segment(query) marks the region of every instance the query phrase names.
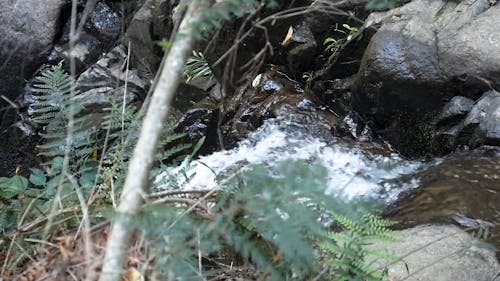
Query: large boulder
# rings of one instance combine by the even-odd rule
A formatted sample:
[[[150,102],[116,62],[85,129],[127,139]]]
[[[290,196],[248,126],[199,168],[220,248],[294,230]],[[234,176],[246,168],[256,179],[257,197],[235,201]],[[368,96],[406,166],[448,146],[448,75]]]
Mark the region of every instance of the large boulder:
[[[498,33],[500,5],[491,6],[489,0],[465,0],[460,2],[435,0],[416,0],[401,7],[385,13],[374,13],[367,20],[366,27],[380,24],[380,28],[372,38],[363,57],[360,68],[353,85],[353,104],[358,111],[374,120],[379,130],[405,154],[415,154],[430,147],[425,145],[415,146],[417,142],[427,143],[431,140],[433,120],[439,113],[442,106],[454,96],[459,95],[475,100],[489,89],[500,89],[500,43]]]
[[[97,61],[97,60],[116,46],[116,42],[122,32],[122,26],[124,26],[124,16],[119,8],[112,6],[110,1],[100,1],[91,6],[91,1],[78,5],[78,12],[77,16],[80,20],[89,8],[91,9],[87,19],[80,32],[78,37],[73,46],[69,45],[70,37],[71,23],[72,21],[70,13],[66,12],[63,17],[63,25],[61,33],[49,57],[49,62],[54,65],[63,59],[68,66],[71,59],[74,59],[75,67],[75,75],[79,75]]]
[[[395,281],[405,280],[410,281],[492,281],[500,269],[493,250],[489,249],[481,242],[468,233],[455,226],[447,225],[425,225],[397,232],[395,236],[399,240],[395,243],[384,242],[369,246],[373,249],[390,251],[396,256],[403,259],[399,262],[388,265],[388,280]]]
[[[59,19],[61,11],[67,1],[65,0],[47,0],[43,1],[35,0],[5,0],[0,7],[0,53],[0,94],[14,101],[20,93],[23,87],[25,79],[30,77],[33,73],[44,61],[47,55],[50,51],[54,40],[59,30]],[[3,101],[0,101],[0,107],[3,107]]]
[[[43,62],[50,51],[54,40],[59,30],[59,20],[60,14],[67,0],[3,0],[0,6],[0,98],[0,129],[2,136],[0,140],[0,176],[12,176],[19,167],[22,175],[26,175],[30,171],[26,168],[35,166],[36,161],[31,153],[36,143],[36,138],[27,137],[23,132],[23,128],[8,128],[17,117],[16,109],[4,100],[4,97],[13,103],[22,94],[25,80],[30,77]]]

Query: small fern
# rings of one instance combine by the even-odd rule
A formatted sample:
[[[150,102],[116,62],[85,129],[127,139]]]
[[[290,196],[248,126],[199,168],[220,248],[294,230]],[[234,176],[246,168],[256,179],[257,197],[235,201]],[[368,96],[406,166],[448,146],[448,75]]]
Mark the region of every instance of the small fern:
[[[61,62],[60,64],[53,66],[49,69],[42,71],[40,75],[35,78],[36,84],[34,84],[35,96],[36,100],[32,105],[33,120],[37,123],[45,125],[50,123],[54,119],[64,119],[65,107],[67,106],[74,95],[73,84],[73,79],[63,70]]]
[[[324,253],[326,259],[326,263],[330,266],[332,279],[336,281],[356,280],[369,281],[381,281],[388,276],[385,268],[377,268],[381,261],[392,261],[398,259],[394,255],[382,251],[368,250],[366,246],[377,241],[394,241],[393,233],[388,227],[392,226],[394,222],[383,219],[370,213],[366,213],[359,219],[350,219],[345,216],[336,214],[334,217],[337,223],[342,227],[343,231],[339,232],[328,232],[327,235],[328,240],[324,241],[320,246]]]
[[[347,42],[353,40],[354,36],[359,30],[357,27],[352,27],[347,24],[342,24],[343,29],[334,28],[336,33],[342,34],[340,38],[327,37],[322,44],[326,47],[325,48],[324,52],[330,54],[328,58],[328,62],[332,62],[337,55],[338,55],[341,50],[343,45]]]
[[[66,140],[67,134],[66,130],[71,119],[73,120],[74,135],[72,145],[70,149],[73,160],[83,158],[92,152],[92,147],[96,140],[97,129],[92,123],[92,116],[86,115],[78,116],[84,107],[84,103],[78,101],[76,88],[73,79],[63,69],[61,63],[43,71],[40,75],[35,78],[36,82],[34,86],[36,97],[32,105],[32,113],[34,121],[44,126],[44,130],[40,134],[43,140],[42,144],[38,145],[39,154],[50,158],[58,156],[62,156],[67,148]]]
[[[184,74],[186,78],[186,82],[188,83],[195,79],[203,77],[207,77],[209,80],[213,80],[213,74],[211,69],[202,52],[193,51],[192,56],[188,60],[185,67]]]

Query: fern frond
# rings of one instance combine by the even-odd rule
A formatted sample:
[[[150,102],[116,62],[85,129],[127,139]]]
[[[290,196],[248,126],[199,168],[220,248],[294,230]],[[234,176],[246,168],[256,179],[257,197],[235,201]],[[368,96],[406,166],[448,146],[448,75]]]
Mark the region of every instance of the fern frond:
[[[180,143],[182,144],[175,145],[175,146],[170,148],[163,152],[158,153],[155,157],[159,161],[168,159],[173,156],[182,152],[185,152],[193,146],[189,143]]]
[[[211,69],[202,52],[192,51],[192,57],[188,58],[184,72],[186,78],[186,82],[188,83],[193,80],[202,77],[208,77],[210,81],[214,77]]]

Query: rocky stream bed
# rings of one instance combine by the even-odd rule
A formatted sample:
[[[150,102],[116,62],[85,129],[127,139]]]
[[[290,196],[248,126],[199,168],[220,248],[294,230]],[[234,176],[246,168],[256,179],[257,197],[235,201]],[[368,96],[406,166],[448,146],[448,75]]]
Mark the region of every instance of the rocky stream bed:
[[[384,216],[399,221],[398,228],[405,229],[411,240],[428,234],[410,234],[420,225],[455,225],[462,229],[479,228],[490,229],[486,241],[499,248],[500,242],[500,6],[487,0],[442,1],[438,0],[414,0],[390,11],[367,13],[363,1],[345,1],[343,8],[352,14],[331,15],[321,9],[322,1],[296,1],[309,6],[312,12],[267,24],[273,53],[261,58],[262,64],[248,73],[237,68],[229,77],[220,63],[212,69],[215,78],[182,84],[172,106],[170,117],[178,132],[184,132],[193,144],[205,135],[205,143],[192,166],[193,179],[186,188],[210,188],[235,171],[256,164],[272,166],[277,162],[299,160],[327,168],[326,195],[377,201]],[[92,101],[87,112],[97,112],[105,106],[108,98],[120,99],[127,86],[126,103],[139,107],[145,99],[161,59],[161,49],[155,42],[168,37],[174,24],[171,18],[163,16],[171,10],[170,1],[158,0],[132,1],[99,0],[89,16],[74,50],[68,50],[69,14],[67,0],[8,0],[9,5],[0,5],[0,96],[4,97],[0,102],[0,176],[12,176],[18,167],[23,174],[38,163],[36,147],[39,129],[30,119],[33,78],[43,68],[74,56],[77,62],[77,81],[80,93]],[[466,266],[472,275],[441,276],[437,279],[417,275],[414,280],[492,280],[499,267],[493,253],[487,250],[485,263],[451,261],[455,272]],[[236,19],[225,24],[212,41],[212,48],[204,50],[207,61],[213,64],[234,41],[241,20]],[[331,64],[324,52],[323,40],[334,35],[343,22],[359,28],[353,40],[346,42]],[[264,44],[262,31],[256,31],[243,41],[235,63],[240,66],[258,54]],[[281,44],[290,28],[294,31],[289,43]],[[130,72],[122,68],[130,51]],[[431,231],[446,233],[459,228],[442,229],[438,226]],[[77,13],[83,15],[85,6],[82,1]],[[442,244],[436,251],[448,247]],[[260,18],[271,12],[263,11]],[[485,269],[473,271],[486,264]]]

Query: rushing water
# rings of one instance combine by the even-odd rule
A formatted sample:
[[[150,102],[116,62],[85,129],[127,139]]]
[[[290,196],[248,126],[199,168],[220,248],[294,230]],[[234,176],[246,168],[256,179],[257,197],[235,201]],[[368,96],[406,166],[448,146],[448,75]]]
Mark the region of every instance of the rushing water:
[[[319,165],[327,169],[328,175],[324,183],[325,193],[331,196],[343,197],[347,200],[356,199],[369,199],[386,205],[386,215],[401,222],[401,226],[405,227],[428,223],[454,223],[466,228],[473,227],[488,227],[491,232],[488,241],[500,247],[500,149],[486,148],[458,153],[428,162],[409,161],[402,158],[386,146],[355,142],[333,137],[321,123],[308,122],[283,117],[269,120],[234,149],[216,152],[199,158],[187,168],[187,177],[176,178],[176,184],[185,189],[207,189],[219,186],[221,182],[238,172],[258,164],[262,164],[272,167],[283,161],[302,160],[313,169]],[[157,177],[156,188],[168,188],[159,184],[162,178],[167,178],[168,171]]]
[[[219,185],[224,179],[238,171],[245,169],[257,164],[262,164],[272,166],[276,163],[289,160],[305,160],[305,163],[316,164],[311,166],[311,170],[317,165],[325,167],[329,173],[325,182],[325,193],[334,196],[343,196],[349,199],[360,196],[378,198],[391,201],[402,191],[416,186],[418,181],[410,181],[397,186],[394,180],[401,176],[414,172],[420,167],[421,163],[404,160],[395,153],[383,153],[378,154],[353,143],[331,137],[330,133],[323,130],[309,130],[312,128],[283,118],[267,120],[262,126],[234,149],[217,152],[194,161],[188,172],[192,178],[187,182],[180,180],[179,184],[188,189],[212,188]]]

